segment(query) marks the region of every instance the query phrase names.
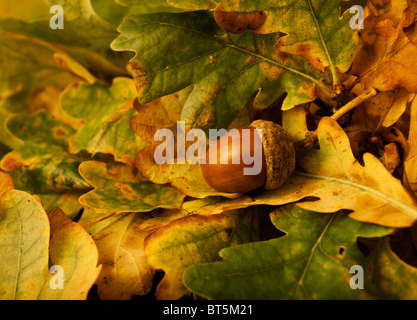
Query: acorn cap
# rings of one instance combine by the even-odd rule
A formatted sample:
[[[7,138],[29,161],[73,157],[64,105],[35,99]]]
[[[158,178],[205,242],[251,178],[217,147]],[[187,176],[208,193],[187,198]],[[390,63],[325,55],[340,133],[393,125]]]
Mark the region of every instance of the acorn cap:
[[[274,123],[274,122],[262,120],[257,120],[251,123],[250,127],[262,130],[262,141],[266,165],[267,175],[265,187],[267,189],[276,189],[284,183],[290,174],[294,171],[296,162],[294,145],[292,140],[288,133],[279,125]]]

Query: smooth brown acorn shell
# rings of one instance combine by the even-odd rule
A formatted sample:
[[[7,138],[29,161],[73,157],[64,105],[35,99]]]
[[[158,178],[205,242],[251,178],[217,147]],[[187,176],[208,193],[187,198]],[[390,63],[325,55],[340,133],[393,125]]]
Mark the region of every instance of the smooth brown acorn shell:
[[[242,135],[242,129],[238,130],[224,137],[220,138],[217,142],[217,150],[221,148],[230,148],[227,154],[228,165],[220,163],[220,152],[217,153],[217,164],[209,164],[210,154],[217,152],[213,148],[209,148],[206,155],[206,164],[202,164],[202,173],[207,183],[217,191],[231,193],[246,193],[263,187],[266,189],[275,189],[281,186],[295,169],[296,162],[294,145],[292,140],[288,133],[280,126],[270,121],[260,120],[256,120],[250,124],[251,134],[251,157],[256,152],[262,152],[262,169],[260,175],[244,175],[243,168],[252,166],[243,164],[242,153],[232,152],[230,140],[236,135]],[[232,164],[232,159],[240,159],[239,164]],[[258,134],[256,129],[262,130],[262,139]],[[240,151],[243,150],[241,145]]]
[[[245,193],[262,187],[266,181],[266,165],[262,142],[254,128],[246,128],[250,130],[250,139],[251,143],[250,148],[251,156],[258,152],[262,152],[262,168],[260,174],[256,175],[244,175],[244,167],[249,168],[253,166],[244,164],[242,154],[243,147],[242,144],[242,129],[233,131],[228,135],[217,140],[217,150],[214,148],[209,148],[206,155],[206,164],[201,165],[203,175],[207,183],[217,191],[228,193]],[[240,150],[233,150],[231,141],[238,135],[240,140]],[[223,154],[224,162],[227,158],[227,164],[221,164],[221,154],[220,149],[229,148],[229,152]],[[208,163],[211,156],[216,157],[217,152],[217,163]],[[240,164],[233,164],[233,159],[237,161]]]

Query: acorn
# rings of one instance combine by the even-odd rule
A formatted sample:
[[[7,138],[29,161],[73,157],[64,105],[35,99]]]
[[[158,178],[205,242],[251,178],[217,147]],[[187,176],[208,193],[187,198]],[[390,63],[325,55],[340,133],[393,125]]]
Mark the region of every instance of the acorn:
[[[264,188],[269,190],[278,188],[283,184],[295,168],[295,148],[292,140],[288,133],[279,125],[270,121],[260,120],[256,120],[250,124],[249,128],[235,130],[217,140],[214,147],[212,144],[206,154],[206,163],[201,165],[203,176],[207,183],[216,191],[228,193],[246,193],[257,189]],[[254,160],[252,164],[246,159],[254,159],[255,155],[261,155],[263,160],[258,160],[261,164],[261,168],[256,170]],[[233,148],[233,141],[240,141],[240,148]],[[249,170],[256,171],[256,174],[248,174]],[[211,161],[216,158],[218,161]]]

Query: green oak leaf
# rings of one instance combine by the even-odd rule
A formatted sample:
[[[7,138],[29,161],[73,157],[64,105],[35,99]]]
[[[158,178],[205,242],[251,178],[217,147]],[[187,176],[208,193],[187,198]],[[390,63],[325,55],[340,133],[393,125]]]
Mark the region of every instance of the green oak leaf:
[[[69,152],[76,154],[83,150],[85,150],[93,155],[99,153],[104,153],[113,155],[115,160],[128,164],[132,169],[135,155],[139,149],[136,136],[130,126],[130,118],[136,114],[132,101],[136,96],[135,86],[133,80],[128,78],[115,78],[111,86],[95,83],[96,84],[78,83],[67,87],[60,98],[60,103],[62,110],[74,118],[82,120],[82,125],[75,134],[69,138]]]
[[[79,168],[80,173],[85,180],[95,187],[95,189],[80,197],[80,202],[85,206],[93,209],[97,212],[104,213],[148,212],[158,208],[179,208],[184,200],[185,195],[168,185],[156,185],[146,180],[139,175],[134,176],[129,168],[124,165],[107,163],[95,161],[86,161],[81,164]]]
[[[388,239],[384,239],[375,250],[374,250],[369,258],[369,262],[367,266],[367,272],[369,273],[372,280],[387,299],[394,300],[417,300],[417,293],[415,289],[417,284],[417,269],[409,265],[397,257],[390,247]]]
[[[366,266],[366,259],[358,248],[357,237],[382,237],[391,233],[392,229],[370,224],[360,223],[350,218],[343,212],[327,214],[306,211],[295,206],[288,206],[277,210],[271,214],[271,219],[275,227],[285,232],[285,236],[271,240],[241,245],[221,250],[220,255],[223,261],[207,264],[194,264],[186,269],[184,275],[184,284],[193,292],[204,297],[212,299],[260,299],[264,300],[273,299],[359,299],[380,298],[382,295],[368,277],[364,278],[365,290],[352,290],[350,286],[350,280],[353,276],[350,272],[350,268],[355,265]]]
[[[119,5],[113,0],[93,0],[91,3],[92,6],[97,15],[111,24],[115,29],[119,25],[123,18],[128,12],[128,8]]]
[[[61,208],[69,218],[74,218],[82,208],[77,199],[89,188],[78,174],[77,163],[74,167],[70,155],[66,150],[68,146],[65,139],[60,138],[56,141],[53,137],[64,134],[66,129],[69,134],[73,132],[71,128],[56,121],[52,121],[46,111],[37,116],[31,116],[25,120],[25,116],[16,116],[10,115],[6,118],[4,126],[7,134],[3,141],[13,146],[14,151],[4,148],[4,154],[0,153],[0,159],[4,158],[0,163],[4,169],[11,170],[9,173],[13,178],[18,189],[36,193],[41,199],[45,210],[49,211],[56,207]],[[66,188],[62,183],[65,179],[68,184]],[[43,124],[50,127],[39,128]],[[9,132],[8,125],[14,134]]]
[[[21,114],[10,117],[6,124],[9,131],[16,137],[24,142],[23,145],[10,152],[1,159],[0,166],[2,169],[8,172],[14,177],[17,188],[37,194],[42,193],[59,193],[70,190],[87,191],[90,187],[82,178],[78,172],[78,167],[81,159],[68,153],[68,138],[75,133],[72,128],[59,121],[53,119],[48,111],[41,111],[29,116]]]
[[[213,8],[217,5],[217,1],[209,0],[156,0],[151,2],[148,0],[116,0],[116,4],[117,3],[123,6],[134,7],[148,7],[153,8],[151,7],[167,8],[172,7],[187,10],[205,10]]]
[[[119,26],[125,16],[136,14],[143,14],[163,12],[180,12],[185,10],[177,6],[168,5],[166,0],[160,2],[160,0],[155,1],[141,0],[93,0],[91,3],[97,15],[112,24],[116,28]],[[209,3],[211,0],[201,0],[201,6],[192,5],[192,1],[184,0],[185,6],[191,6],[197,9],[200,8],[200,9],[208,7],[205,3]],[[216,3],[212,3],[210,7],[215,7]]]
[[[15,7],[13,3],[5,8],[10,12],[10,16],[6,14],[0,17],[0,30],[11,34],[18,35],[45,41],[64,51],[74,59],[84,66],[97,73],[113,76],[124,76],[128,75],[126,68],[130,55],[117,53],[111,50],[109,46],[111,41],[117,36],[117,26],[126,12],[126,8],[119,7],[110,0],[102,0],[93,7],[90,0],[73,1],[61,0],[45,0],[47,7],[44,11],[48,16],[41,15],[36,19],[32,17],[25,18],[25,15],[14,15]],[[50,24],[50,20],[53,15],[49,13],[49,7],[56,4],[62,6],[65,20],[63,29],[51,29]],[[104,14],[104,18],[97,14],[95,10],[98,6],[100,8],[99,12]],[[111,11],[114,15],[109,19],[108,11]],[[38,16],[35,10],[34,17]],[[44,6],[37,7],[44,9]]]
[[[167,13],[127,16],[119,28],[121,35],[113,41],[111,47],[117,51],[133,51],[137,54],[131,61],[134,76],[138,89],[140,103],[146,103],[165,95],[174,93],[192,84],[193,90],[183,108],[182,119],[193,127],[210,128],[227,128],[249,100],[257,93],[253,103],[258,108],[265,108],[285,93],[288,93],[283,105],[283,109],[290,109],[296,105],[315,100],[317,85],[327,90],[322,82],[323,74],[313,67],[304,59],[279,52],[274,47],[280,34],[262,35],[251,33],[236,35],[224,32],[215,22],[212,13],[205,11],[197,11],[173,14]]]
[[[7,119],[13,114],[1,108],[0,109],[0,139],[1,143],[8,147],[8,148],[13,149],[17,148],[22,145],[22,141],[17,138],[10,133],[6,126],[6,123]]]
[[[2,71],[2,76],[0,82],[0,107],[11,112],[15,113],[29,110],[29,98],[31,93],[36,90],[43,88],[45,85],[52,84],[56,87],[63,88],[70,83],[81,80],[81,78],[74,74],[69,70],[61,66],[54,58],[54,54],[58,52],[56,48],[37,40],[28,38],[24,36],[7,34],[0,32],[0,41],[2,44],[0,47],[0,67]]]
[[[92,5],[96,13],[105,20],[109,22],[117,28],[120,24],[125,16],[131,15],[164,12],[181,12],[185,10],[182,8],[168,4],[166,0],[159,0],[151,2],[147,0],[93,0]],[[210,2],[210,0],[201,0],[201,6],[199,7],[192,4],[192,1],[186,0],[184,2],[186,6],[192,6],[195,8],[205,8],[204,4]],[[215,2],[210,7],[215,7]]]
[[[338,75],[347,71],[352,63],[357,43],[357,32],[351,28],[350,23],[351,15],[348,10],[340,18],[340,6],[339,1],[315,0],[286,0],[282,1],[262,0],[257,1],[245,0],[240,1],[230,0],[223,0],[217,7],[215,11],[215,19],[220,26],[227,31],[235,33],[240,33],[246,30],[251,30],[257,33],[268,33],[281,32],[286,34],[277,41],[276,47],[279,51],[300,56],[306,59],[315,67],[323,72],[329,67],[334,85],[342,85]]]

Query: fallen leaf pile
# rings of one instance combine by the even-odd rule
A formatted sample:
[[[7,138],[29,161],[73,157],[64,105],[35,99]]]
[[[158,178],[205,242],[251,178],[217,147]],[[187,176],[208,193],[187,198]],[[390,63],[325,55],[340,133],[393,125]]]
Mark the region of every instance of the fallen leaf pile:
[[[416,0],[352,1],[289,0],[189,0],[148,1],[140,0],[22,0],[0,2],[0,300],[20,300],[243,299],[417,299],[417,57],[417,4]],[[178,123],[184,123],[184,131],[243,128],[259,118],[281,124],[296,145],[296,169],[279,189],[260,189],[244,194],[218,192],[205,181],[199,163],[156,164],[154,154],[159,145],[154,138],[159,129],[171,129],[177,136]],[[64,12],[64,29],[51,29],[49,7],[60,4]],[[352,29],[350,6],[358,3],[364,7],[364,29]],[[352,266],[363,269],[362,289],[352,287]]]

